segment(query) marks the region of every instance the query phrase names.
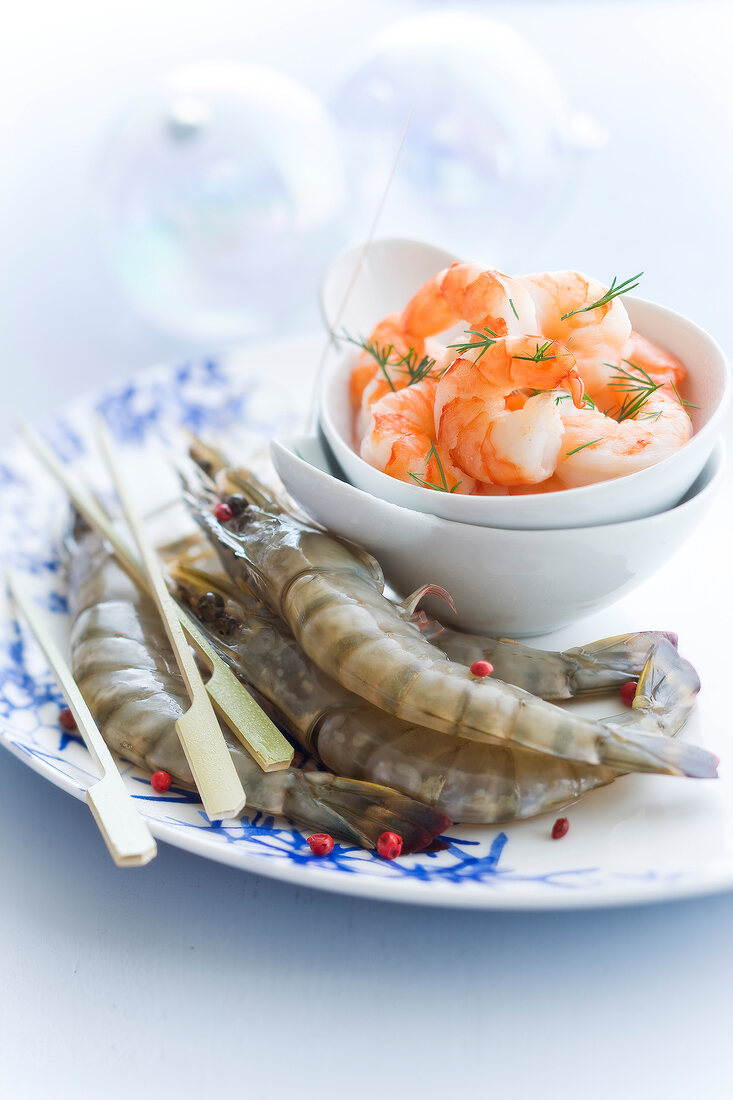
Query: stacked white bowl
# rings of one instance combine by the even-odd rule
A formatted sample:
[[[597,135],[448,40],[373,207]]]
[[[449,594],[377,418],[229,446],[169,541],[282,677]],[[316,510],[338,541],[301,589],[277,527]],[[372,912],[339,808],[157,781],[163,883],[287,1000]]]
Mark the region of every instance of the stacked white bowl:
[[[456,604],[455,618],[443,605],[432,610],[463,629],[518,637],[547,632],[611,603],[641,583],[675,552],[709,507],[720,481],[724,458],[720,435],[731,390],[730,373],[721,350],[710,336],[683,316],[653,303],[624,296],[633,328],[678,356],[688,368],[687,391],[695,434],[683,448],[660,463],[626,477],[549,494],[479,497],[434,492],[396,480],[368,465],[353,448],[353,417],[348,391],[350,368],[358,352],[351,345],[335,345],[319,384],[319,435],[273,442],[273,461],[282,480],[299,505],[333,533],[360,543],[378,559],[391,586],[404,595],[430,582],[449,590]],[[421,242],[386,240],[346,253],[331,266],[322,287],[323,310],[330,329],[368,335],[378,319],[405,304],[416,288],[455,258]]]

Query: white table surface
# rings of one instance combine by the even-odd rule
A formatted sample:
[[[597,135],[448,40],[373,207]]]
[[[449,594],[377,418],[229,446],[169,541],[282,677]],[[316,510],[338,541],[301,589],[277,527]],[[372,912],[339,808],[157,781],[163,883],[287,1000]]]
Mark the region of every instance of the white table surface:
[[[494,1095],[562,1097],[727,1097],[733,1093],[733,895],[620,911],[519,915],[430,911],[338,898],[235,872],[162,845],[156,862],[141,871],[115,871],[85,808],[3,753],[0,762],[0,1095],[7,1098],[248,1096],[252,1098]],[[190,351],[190,342],[159,333],[135,315],[104,266],[84,215],[90,155],[109,112],[145,74],[197,56],[259,58],[282,66],[320,91],[327,67],[316,62],[335,48],[347,51],[369,26],[432,4],[396,3],[255,3],[136,0],[98,4],[25,0],[0,38],[0,330],[3,342],[3,429],[18,412],[36,418],[90,385]],[[608,149],[587,166],[573,205],[538,245],[534,267],[569,266],[622,273],[646,267],[645,294],[691,314],[730,348],[732,127],[731,6],[724,3],[466,3],[507,19],[553,58],[572,104],[591,110],[612,136]],[[720,645],[727,645],[731,618],[730,577],[720,575]],[[694,600],[694,577],[689,590],[669,599]]]

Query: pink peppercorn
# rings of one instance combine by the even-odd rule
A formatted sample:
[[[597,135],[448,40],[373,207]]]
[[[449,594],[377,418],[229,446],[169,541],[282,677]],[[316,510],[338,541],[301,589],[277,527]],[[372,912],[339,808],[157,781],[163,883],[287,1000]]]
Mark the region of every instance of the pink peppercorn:
[[[620,689],[620,696],[623,703],[628,707],[632,707],[638,684],[636,681],[627,681]]]
[[[470,667],[470,672],[477,677],[488,677],[493,671],[493,665],[489,662],[485,660],[476,660]]]
[[[565,836],[569,829],[569,820],[565,817],[561,817],[556,820],[553,826],[551,834],[553,839],[559,839]]]
[[[160,770],[152,774],[150,782],[153,789],[158,793],[164,793],[170,789],[172,782],[170,774],[163,770]]]
[[[313,854],[317,856],[325,856],[330,854],[334,847],[334,841],[331,835],[326,833],[313,834],[307,838],[307,842]]]
[[[59,723],[64,730],[68,732],[72,732],[77,730],[77,723],[71,711],[68,707],[63,707],[59,713]]]
[[[387,831],[380,835],[377,841],[377,852],[383,858],[389,860],[395,859],[401,854],[403,845],[403,839],[398,833]]]
[[[227,523],[233,518],[233,512],[230,506],[224,502],[218,502],[214,509],[215,518],[221,523]]]

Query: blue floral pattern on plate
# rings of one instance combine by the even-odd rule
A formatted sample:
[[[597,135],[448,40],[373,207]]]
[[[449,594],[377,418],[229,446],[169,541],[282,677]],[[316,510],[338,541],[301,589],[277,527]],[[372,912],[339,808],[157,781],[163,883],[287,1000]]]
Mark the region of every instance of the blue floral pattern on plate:
[[[255,814],[234,822],[209,822],[194,794],[175,788],[163,795],[154,794],[143,771],[121,760],[120,769],[156,835],[183,848],[251,870],[335,890],[385,897],[462,905],[504,905],[554,905],[551,895],[593,891],[602,905],[603,886],[618,886],[619,875],[595,866],[566,866],[552,857],[549,866],[512,866],[511,828],[455,827],[445,839],[445,851],[387,862],[368,852],[338,844],[326,859],[313,858],[303,834],[284,820]],[[271,434],[298,426],[306,396],[302,385],[258,373],[234,354],[157,369],[70,406],[42,428],[44,437],[62,459],[93,485],[99,474],[91,440],[91,413],[101,412],[130,463],[141,462],[155,443],[178,444],[186,429],[217,437],[223,432],[246,445],[249,454],[264,453]],[[83,743],[60,730],[57,715],[63,699],[34,643],[18,625],[3,592],[0,607],[0,741],[16,755],[53,782],[81,799],[95,771]],[[0,456],[0,565],[23,571],[61,639],[68,630],[61,549],[69,508],[63,495],[19,442]],[[651,871],[629,875],[638,885],[676,877]]]

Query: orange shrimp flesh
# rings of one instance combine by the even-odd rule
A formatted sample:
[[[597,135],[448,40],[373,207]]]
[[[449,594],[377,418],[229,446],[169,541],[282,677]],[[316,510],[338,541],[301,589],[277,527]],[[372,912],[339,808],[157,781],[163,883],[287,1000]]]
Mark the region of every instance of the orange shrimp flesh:
[[[455,471],[453,464],[436,442],[434,428],[434,409],[437,380],[425,379],[418,383],[384,395],[374,402],[370,411],[371,425],[362,442],[361,455],[369,464],[393,477],[406,482],[420,484],[450,492],[456,491],[473,492],[476,488],[473,480]]]
[[[563,429],[553,393],[536,393],[519,410],[506,408],[506,397],[514,391],[528,388],[540,391],[569,390],[576,407],[582,407],[584,390],[572,354],[560,344],[544,342],[538,337],[506,337],[498,340],[472,359],[459,357],[443,375],[436,387],[435,404],[436,439],[454,467],[475,480],[508,486],[519,486],[541,482],[551,475],[560,449]]]

